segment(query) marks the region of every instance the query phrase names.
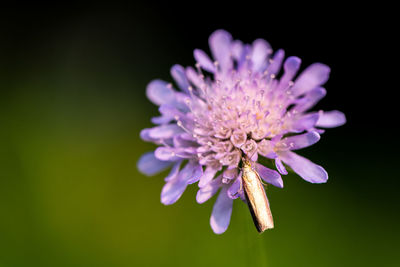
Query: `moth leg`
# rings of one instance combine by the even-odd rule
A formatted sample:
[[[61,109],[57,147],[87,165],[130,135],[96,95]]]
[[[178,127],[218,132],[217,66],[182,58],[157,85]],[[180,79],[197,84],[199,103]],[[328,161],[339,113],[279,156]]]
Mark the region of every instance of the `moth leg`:
[[[258,178],[263,186],[267,187],[269,185],[267,183],[263,181],[259,176]]]
[[[239,192],[243,192],[243,186],[241,178],[239,181],[240,181],[240,185],[239,190],[232,196],[236,196],[235,197],[241,193]]]

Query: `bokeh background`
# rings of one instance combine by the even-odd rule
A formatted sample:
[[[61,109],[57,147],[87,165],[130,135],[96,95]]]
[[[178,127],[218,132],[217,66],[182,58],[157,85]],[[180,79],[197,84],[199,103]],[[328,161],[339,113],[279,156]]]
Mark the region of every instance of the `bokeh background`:
[[[399,191],[398,163],[395,110],[390,93],[399,84],[383,85],[387,77],[377,72],[388,69],[382,61],[393,53],[386,45],[385,34],[379,30],[385,27],[385,18],[375,21],[381,11],[375,7],[337,8],[325,4],[321,6],[281,7],[247,3],[220,5],[198,1],[181,5],[157,4],[150,2],[146,4],[72,4],[66,5],[32,4],[1,8],[0,23],[0,266],[310,266],[399,266]],[[196,186],[191,186],[177,203],[171,206],[162,205],[159,199],[165,173],[149,178],[137,172],[136,163],[141,154],[155,147],[138,139],[140,130],[151,126],[150,119],[158,110],[145,97],[145,85],[155,77],[170,81],[169,69],[175,62],[186,66],[195,64],[191,53],[195,47],[208,50],[207,36],[220,27],[231,32],[235,38],[248,42],[260,37],[268,40],[275,49],[284,48],[287,54],[303,58],[303,67],[316,61],[328,64],[332,69],[331,79],[326,85],[329,94],[315,109],[337,109],[346,112],[348,122],[345,126],[327,131],[319,143],[300,152],[326,168],[331,178],[327,184],[313,185],[292,174],[284,177],[285,189],[268,187],[276,228],[258,236],[245,205],[236,200],[229,230],[219,237],[210,230],[209,221],[214,198],[200,206],[195,201]]]

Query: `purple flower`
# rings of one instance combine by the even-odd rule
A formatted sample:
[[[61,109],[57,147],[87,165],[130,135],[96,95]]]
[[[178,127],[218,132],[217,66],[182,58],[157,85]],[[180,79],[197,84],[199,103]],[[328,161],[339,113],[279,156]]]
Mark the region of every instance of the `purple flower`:
[[[241,171],[239,166],[243,155],[256,162],[260,156],[275,162],[276,171],[256,163],[255,167],[262,179],[269,184],[282,188],[283,184],[281,176],[288,173],[285,166],[289,166],[295,172],[304,179],[312,183],[325,183],[328,178],[327,172],[320,166],[292,151],[312,145],[319,141],[322,128],[329,128],[343,125],[346,120],[344,114],[338,111],[308,111],[327,93],[322,86],[328,79],[330,71],[329,67],[320,63],[312,64],[296,77],[301,61],[298,57],[289,57],[284,61],[284,50],[279,50],[273,53],[271,47],[265,40],[257,39],[250,45],[233,39],[229,33],[223,30],[217,30],[208,38],[213,60],[204,51],[197,49],[193,52],[197,63],[195,69],[191,67],[173,66],[171,72],[178,89],[161,80],[154,80],[146,88],[147,97],[155,104],[159,106],[160,116],[151,119],[155,127],[142,130],[141,139],[160,145],[155,151],[144,154],[138,162],[139,171],[147,175],[153,175],[167,168],[172,167],[161,193],[161,202],[166,205],[174,204],[183,193],[188,185],[197,182],[199,187],[196,198],[198,203],[203,203],[220,191],[213,208],[210,223],[214,232],[220,234],[226,231],[230,221],[233,200],[239,197],[244,200],[241,184]],[[283,65],[283,73],[279,74]]]

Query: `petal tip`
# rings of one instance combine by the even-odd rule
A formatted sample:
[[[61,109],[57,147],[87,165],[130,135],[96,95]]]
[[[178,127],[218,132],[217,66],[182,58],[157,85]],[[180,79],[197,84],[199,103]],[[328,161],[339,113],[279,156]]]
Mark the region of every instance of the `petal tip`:
[[[214,31],[210,36],[210,38],[221,37],[228,38],[232,38],[231,34],[227,31],[223,29],[218,29]]]
[[[229,227],[223,227],[219,226],[217,222],[212,218],[214,217],[211,217],[210,220],[210,224],[212,229],[214,233],[219,235],[224,233],[227,229]]]
[[[161,203],[167,206],[167,205],[171,205],[175,203],[179,198],[181,196],[177,197],[172,197],[168,192],[164,191],[164,187],[161,194]]]
[[[290,56],[285,60],[284,67],[286,69],[296,70],[300,67],[301,63],[301,59],[298,57],[294,56]]]
[[[153,176],[158,173],[164,170],[170,166],[172,162],[165,161],[161,161],[156,158],[154,154],[154,151],[150,152],[148,152],[142,155],[137,162],[137,169],[142,173],[147,176]]]
[[[345,124],[347,120],[345,115],[343,112],[336,110],[332,110],[334,111],[320,111],[319,113],[320,115],[318,120],[316,126],[324,128],[333,128],[341,126]]]
[[[205,202],[202,198],[200,190],[198,190],[196,196],[196,202],[199,204],[201,204]]]

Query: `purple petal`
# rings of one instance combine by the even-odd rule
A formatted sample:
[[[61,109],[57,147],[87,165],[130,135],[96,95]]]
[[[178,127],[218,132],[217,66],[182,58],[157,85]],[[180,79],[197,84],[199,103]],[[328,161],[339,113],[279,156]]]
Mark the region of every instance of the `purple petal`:
[[[168,123],[172,121],[170,120],[176,120],[180,123],[185,123],[185,125],[189,123],[188,117],[175,106],[174,107],[174,103],[170,103],[172,104],[164,104],[159,107],[159,110],[162,115],[161,117],[153,118],[152,117],[152,122],[154,123],[159,122],[164,123]],[[183,128],[179,125],[178,126],[179,128]],[[156,122],[153,120],[157,119]],[[172,123],[171,125],[175,124],[176,123]]]
[[[311,108],[316,104],[326,95],[326,91],[325,89],[321,87],[316,87],[318,88],[313,89],[306,94],[305,97],[301,98],[296,101],[296,105],[294,109],[298,112],[303,112]]]
[[[285,60],[284,67],[284,73],[280,81],[279,88],[280,89],[284,89],[288,87],[290,85],[289,84],[295,76],[300,67],[301,63],[301,59],[297,57],[291,56],[293,57],[289,57]]]
[[[257,146],[258,152],[261,155],[268,158],[276,158],[277,156],[274,150],[274,145],[272,141],[270,140],[263,139],[263,140],[259,142]]]
[[[284,50],[280,49],[275,54],[272,60],[272,63],[267,67],[268,74],[277,74],[279,71],[281,67],[282,63],[283,60],[285,55]]]
[[[272,51],[271,47],[268,42],[262,39],[258,39],[253,42],[252,49],[251,60],[253,64],[252,68],[254,72],[255,71],[259,71],[267,64],[267,60],[268,56],[272,53]]]
[[[187,77],[186,77],[184,68],[180,65],[174,65],[171,69],[171,75],[174,79],[181,90],[185,92],[188,92],[189,84]]]
[[[174,179],[178,176],[181,163],[183,162],[181,161],[179,161],[175,163],[171,169],[170,174],[169,172],[168,176],[163,180],[167,182]]]
[[[179,148],[175,148],[179,151],[177,153],[179,157],[182,153],[182,157],[185,158],[191,158],[197,155],[197,147],[183,147]]]
[[[194,52],[194,56],[196,60],[204,70],[214,73],[216,70],[216,68],[214,64],[208,56],[204,51],[199,49],[195,49]]]
[[[257,155],[256,153],[257,149],[257,143],[252,139],[250,139],[246,141],[244,145],[241,146],[242,151],[248,155],[249,157],[253,157],[255,153]]]
[[[198,185],[201,188],[207,185],[214,177],[218,170],[219,169],[212,167],[214,166],[207,166],[206,169],[203,174],[200,178],[200,181]]]
[[[170,205],[176,202],[181,196],[185,190],[187,186],[187,183],[183,182],[179,175],[178,177],[174,179],[167,182],[164,186],[161,193],[161,202],[165,205]]]
[[[304,115],[298,119],[293,123],[293,128],[292,130],[296,132],[301,132],[305,130],[312,129],[316,124],[319,118],[319,114],[317,113],[310,113]]]
[[[187,182],[188,184],[192,184],[198,181],[203,174],[203,169],[201,165],[196,162],[194,165],[192,172],[191,177]]]
[[[224,156],[220,161],[222,164],[228,166],[229,169],[235,168],[237,167],[239,163],[241,158],[241,154],[240,150],[236,149],[231,152],[227,153],[223,153]]]
[[[182,133],[181,135],[180,133],[180,138],[182,138],[184,140],[195,142],[198,140],[194,137],[193,136],[192,134],[186,133]]]
[[[314,63],[304,70],[300,76],[298,77],[293,86],[292,90],[294,95],[298,96],[324,84],[328,80],[330,72],[330,68],[324,64],[318,63]]]
[[[148,133],[148,135],[150,138],[157,139],[167,139],[171,138],[175,135],[183,132],[183,131],[178,125],[174,124],[170,124],[166,125],[163,125],[151,128]]]
[[[244,47],[242,42],[238,40],[236,40],[232,42],[231,47],[231,52],[233,57],[238,63],[240,65],[244,58],[243,53],[244,55]]]
[[[303,157],[300,156],[293,152],[289,151],[284,151],[286,152],[279,153],[279,157],[288,165],[300,176],[305,180],[312,183],[324,183],[328,180],[328,175],[326,171],[320,166]]]
[[[221,185],[221,176],[219,176],[219,177],[213,180],[204,187],[199,189],[196,196],[196,201],[200,204],[204,203],[205,202],[213,196],[218,190]]]
[[[161,105],[163,104],[172,102],[174,100],[174,96],[175,94],[173,89],[169,87],[167,82],[160,80],[154,80],[148,84],[146,90],[146,94],[150,101],[157,105]]]
[[[227,32],[223,30],[217,30],[210,36],[209,41],[210,48],[214,58],[217,60],[219,65],[222,72],[225,72],[232,67],[232,63],[230,51],[232,39],[231,35]]]
[[[251,45],[247,44],[244,45],[241,41],[237,40],[236,40],[232,43],[231,48],[232,57],[236,60],[237,64],[237,68],[236,69],[240,70],[246,64],[243,64],[247,62],[247,58],[251,53],[252,48]]]
[[[245,131],[237,129],[237,130],[234,131],[231,136],[230,139],[233,145],[239,148],[244,144],[245,144],[247,137],[247,135]]]
[[[346,119],[345,115],[341,112],[336,110],[332,111],[325,112],[327,111],[322,111],[318,114],[320,115],[318,120],[316,124],[316,126],[326,128],[331,128],[340,126],[346,123]]]
[[[155,124],[165,124],[170,123],[173,119],[174,118],[168,115],[163,115],[161,116],[151,118],[151,122]]]
[[[226,169],[223,173],[223,178],[227,178],[227,179],[231,180],[237,177],[238,173],[238,169],[236,168],[232,168],[234,169]]]
[[[252,160],[250,161],[256,162],[258,159],[258,153],[256,153],[252,155],[250,159]]]
[[[155,150],[154,154],[156,158],[162,161],[176,161],[181,159],[176,155],[176,152],[174,148],[166,147],[159,147]]]
[[[185,166],[180,172],[179,175],[181,180],[188,184],[191,180],[196,180],[201,175],[202,171],[201,166],[195,161],[189,161]],[[200,166],[200,171],[199,169]]]
[[[187,112],[190,110],[187,104],[188,101],[190,101],[190,97],[188,96],[187,92],[175,92],[174,99],[175,100],[170,103],[167,103],[174,106],[179,110],[182,112],[186,113]]]
[[[283,181],[280,175],[277,171],[270,169],[258,163],[256,163],[255,166],[256,169],[262,179],[266,182],[280,188],[283,188]]]
[[[229,188],[227,192],[229,198],[230,197],[231,199],[235,199],[239,197],[239,195],[238,193],[240,189],[241,185],[241,175],[237,177],[237,178]]]
[[[151,128],[147,128],[142,130],[141,130],[140,134],[140,138],[145,141],[149,142],[153,142],[157,140],[158,139],[151,138],[149,134],[151,130]]]
[[[171,162],[167,161],[162,161],[158,159],[154,156],[154,152],[149,152],[144,154],[140,157],[140,158],[137,163],[137,167],[140,172],[148,176],[151,176],[156,174],[162,171],[171,165]]]
[[[193,147],[198,146],[197,142],[196,141],[192,139],[186,139],[187,133],[181,133],[183,134],[176,135],[173,137],[173,141],[174,147]]]
[[[288,173],[282,162],[279,158],[276,158],[275,161],[275,165],[279,172],[284,175],[287,175]]]
[[[162,115],[171,117],[171,118],[183,116],[184,114],[181,112],[174,106],[170,104],[163,104],[159,107],[159,111]]]
[[[161,197],[161,202],[166,205],[169,205],[175,203],[181,196],[185,190],[187,186],[189,181],[193,178],[193,175],[196,175],[196,168],[197,170],[196,164],[190,162],[181,170],[176,178],[171,180],[166,183],[162,190]]]
[[[210,224],[213,231],[217,234],[221,234],[226,231],[229,225],[231,216],[232,210],[233,199],[229,198],[227,195],[227,189],[225,186],[221,191],[214,205],[212,213],[210,220]]]
[[[199,77],[198,73],[191,67],[187,67],[186,70],[186,75],[189,81],[198,88],[202,88],[201,87],[203,83],[203,80]]]
[[[320,140],[320,136],[317,132],[313,131],[302,134],[288,137],[281,140],[278,145],[282,146],[287,149],[283,149],[285,150],[295,150],[303,148],[310,146],[314,144]]]

